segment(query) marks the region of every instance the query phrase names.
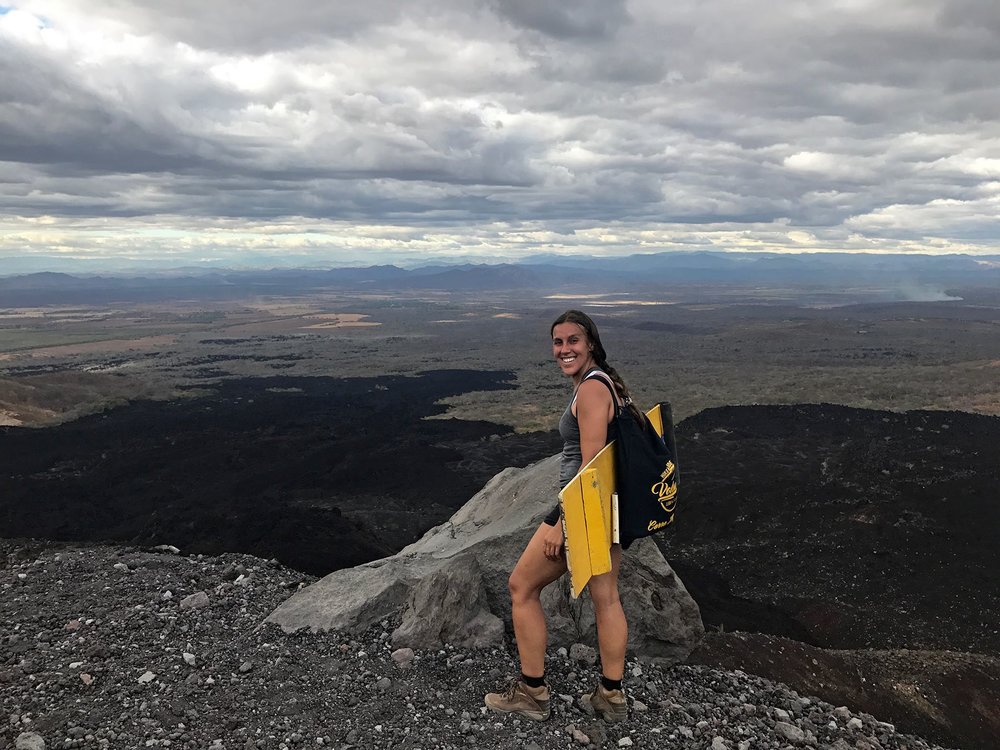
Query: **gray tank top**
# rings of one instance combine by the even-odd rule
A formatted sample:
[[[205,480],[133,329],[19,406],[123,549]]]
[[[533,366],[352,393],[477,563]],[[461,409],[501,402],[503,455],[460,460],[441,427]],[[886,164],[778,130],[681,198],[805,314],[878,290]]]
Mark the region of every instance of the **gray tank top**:
[[[563,447],[560,464],[560,488],[565,487],[580,470],[582,462],[582,454],[580,444],[580,433],[578,420],[571,410],[576,398],[575,391],[573,397],[560,419],[558,429],[563,441]],[[585,373],[584,380],[593,377],[598,377],[611,385],[610,379],[600,368],[594,368]],[[610,422],[608,429],[606,444],[615,439],[617,427],[616,423]],[[617,397],[613,396],[617,408],[618,402]]]

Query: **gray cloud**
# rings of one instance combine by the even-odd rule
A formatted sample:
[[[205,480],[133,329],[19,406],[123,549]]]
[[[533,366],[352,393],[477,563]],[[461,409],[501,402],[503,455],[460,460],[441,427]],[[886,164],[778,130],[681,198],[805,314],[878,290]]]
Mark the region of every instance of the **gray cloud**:
[[[630,18],[624,0],[580,0],[564,3],[540,3],[529,0],[492,0],[491,4],[501,16],[518,26],[561,39],[597,39],[611,37]]]
[[[808,3],[765,13],[744,3],[627,2],[532,3],[516,0],[320,3],[292,0],[279,8],[259,2],[159,3],[124,0],[98,11],[69,0],[25,0],[0,19],[0,228],[25,246],[54,236],[71,248],[82,220],[119,219],[105,242],[130,244],[154,226],[182,233],[243,221],[250,234],[275,221],[290,244],[298,216],[316,232],[342,233],[373,249],[394,241],[429,250],[427,227],[444,248],[454,242],[498,252],[605,242],[609,250],[700,245],[745,248],[969,250],[992,247],[1000,234],[1000,21],[992,1]]]

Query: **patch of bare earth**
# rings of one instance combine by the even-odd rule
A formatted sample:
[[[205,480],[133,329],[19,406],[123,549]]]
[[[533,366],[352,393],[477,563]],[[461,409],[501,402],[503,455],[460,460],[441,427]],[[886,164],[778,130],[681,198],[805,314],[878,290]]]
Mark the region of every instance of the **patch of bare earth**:
[[[136,350],[155,350],[174,344],[178,338],[173,335],[157,335],[131,339],[111,339],[36,348],[17,352],[0,352],[0,361],[6,361],[24,358],[57,357],[67,357],[84,354],[109,353],[107,354],[121,353]]]
[[[138,379],[118,374],[94,373],[71,371],[17,377],[0,377],[0,425],[38,427],[57,424],[123,404],[131,400],[144,398],[156,400],[176,397],[180,394],[172,387],[155,379]]]
[[[304,316],[304,320],[309,321],[314,320],[321,321],[303,327],[310,329],[335,328],[364,327],[373,327],[380,326],[382,323],[365,320],[371,316],[362,314],[350,313],[326,314],[317,314]]]
[[[1000,733],[1000,658],[986,655],[948,651],[898,650],[836,650],[813,647],[794,640],[763,634],[735,632],[709,634],[688,662],[729,670],[737,669],[789,685],[801,693],[816,696],[835,705],[845,705],[854,711],[870,713],[893,723],[902,731],[919,734],[947,745],[980,750],[994,749]]]

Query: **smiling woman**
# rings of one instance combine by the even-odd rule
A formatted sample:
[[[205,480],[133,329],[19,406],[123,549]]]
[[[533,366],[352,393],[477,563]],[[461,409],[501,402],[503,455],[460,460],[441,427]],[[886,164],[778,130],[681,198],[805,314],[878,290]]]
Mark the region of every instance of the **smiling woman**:
[[[563,444],[559,484],[564,487],[605,445],[615,438],[612,420],[619,405],[635,409],[623,380],[609,363],[595,322],[583,312],[571,309],[557,318],[550,328],[553,356],[562,373],[573,383],[573,396],[558,425]],[[550,716],[549,691],[545,681],[546,624],[540,599],[542,590],[567,572],[562,525],[559,521],[559,505],[538,527],[517,562],[509,580],[513,622],[522,674],[502,693],[488,693],[485,698],[486,706],[500,713],[517,713],[538,722]],[[595,611],[601,660],[601,678],[594,691],[583,698],[608,721],[620,721],[628,715],[622,683],[628,628],[618,592],[621,545],[611,545],[611,572],[593,576],[587,585]]]

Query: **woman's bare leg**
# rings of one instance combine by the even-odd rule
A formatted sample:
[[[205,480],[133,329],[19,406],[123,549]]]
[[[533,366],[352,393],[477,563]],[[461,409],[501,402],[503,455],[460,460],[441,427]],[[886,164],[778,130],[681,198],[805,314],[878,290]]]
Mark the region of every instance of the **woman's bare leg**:
[[[542,589],[565,573],[567,569],[565,555],[554,561],[544,556],[542,539],[549,527],[543,523],[538,528],[527,545],[510,576],[509,587],[512,603],[512,619],[523,674],[537,678],[544,674],[547,639],[546,624],[540,598]]]
[[[590,594],[594,605],[602,670],[605,677],[612,680],[619,680],[623,678],[625,656],[628,637],[628,626],[618,593],[618,579],[621,557],[621,546],[616,544],[611,548],[612,568],[610,572],[591,578],[588,584]]]

